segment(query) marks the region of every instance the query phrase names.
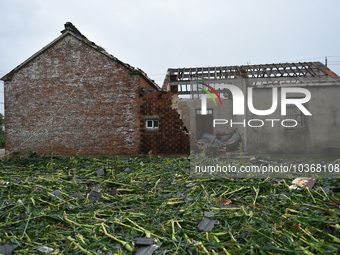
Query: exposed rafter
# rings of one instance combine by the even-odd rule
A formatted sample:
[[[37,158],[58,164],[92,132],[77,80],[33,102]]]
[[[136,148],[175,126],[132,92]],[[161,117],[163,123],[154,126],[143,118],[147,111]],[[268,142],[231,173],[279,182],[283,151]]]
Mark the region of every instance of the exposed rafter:
[[[235,83],[245,81],[248,86],[261,86],[286,84],[303,83],[311,83],[338,82],[340,81],[340,77],[320,62],[302,62],[297,63],[287,63],[273,64],[255,65],[233,66],[213,67],[179,68],[169,68],[164,82],[164,86],[168,86],[181,85],[177,87],[180,94],[188,94],[192,89],[192,85],[203,81],[211,84],[226,83]]]

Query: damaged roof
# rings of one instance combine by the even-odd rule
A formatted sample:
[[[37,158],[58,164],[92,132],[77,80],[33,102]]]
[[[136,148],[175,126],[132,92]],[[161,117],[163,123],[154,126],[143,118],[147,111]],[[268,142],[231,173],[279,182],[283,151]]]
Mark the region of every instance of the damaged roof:
[[[273,85],[280,85],[284,83],[296,83],[331,82],[340,83],[340,77],[332,71],[326,66],[320,62],[300,62],[298,63],[287,63],[267,64],[253,65],[231,66],[209,67],[170,68],[168,70],[163,85],[163,89],[166,89],[168,85],[172,86],[177,85],[188,85],[194,82],[221,83],[230,83],[237,82],[237,80],[246,80],[248,86]],[[179,92],[181,92],[181,86],[179,86]]]
[[[71,22],[68,22],[64,25],[65,29],[61,31],[62,35],[61,35],[50,43],[44,47],[25,61],[19,65],[7,74],[0,79],[6,81],[11,80],[13,75],[31,61],[41,54],[46,50],[62,39],[68,35],[71,35],[88,45],[92,48],[97,51],[116,62],[122,65],[126,68],[130,70],[132,73],[140,75],[143,77],[151,84],[157,89],[160,89],[158,85],[154,81],[149,78],[145,72],[138,68],[133,67],[128,64],[123,62],[117,58],[105,51],[105,49],[97,45],[93,42],[87,39],[87,37],[82,34]]]

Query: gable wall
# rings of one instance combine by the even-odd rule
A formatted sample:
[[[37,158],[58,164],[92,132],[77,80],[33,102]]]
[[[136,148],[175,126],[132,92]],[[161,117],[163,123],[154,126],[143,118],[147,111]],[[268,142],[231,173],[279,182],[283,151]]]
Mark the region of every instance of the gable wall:
[[[42,153],[49,153],[53,147],[54,152],[65,155],[77,153],[87,155],[138,154],[140,145],[139,136],[138,99],[140,87],[140,75],[130,75],[130,70],[108,58],[72,36],[68,35],[59,41],[14,74],[12,81],[5,81],[6,142],[6,149],[10,152],[17,152],[24,153],[30,150]]]

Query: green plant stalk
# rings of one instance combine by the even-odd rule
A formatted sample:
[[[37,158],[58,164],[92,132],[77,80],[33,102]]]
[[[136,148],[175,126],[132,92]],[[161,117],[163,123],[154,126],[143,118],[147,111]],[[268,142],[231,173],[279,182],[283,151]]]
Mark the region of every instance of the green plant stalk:
[[[29,221],[30,221],[31,215],[32,214],[29,214],[28,219],[23,232],[22,237],[23,238],[25,236]]]
[[[228,232],[231,238],[234,242],[238,248],[238,249],[242,249],[241,248],[237,241],[234,237],[231,231],[230,226],[227,227],[229,227],[229,231]]]
[[[237,192],[242,190],[249,189],[249,187],[242,187],[238,189],[230,192],[228,192],[229,190],[226,191],[221,194],[220,197],[227,195],[230,195]]]
[[[84,253],[89,255],[93,255],[93,253],[92,253],[89,251],[88,251],[81,246],[81,245],[76,242],[76,240],[69,236],[67,238],[70,242],[76,246]]]
[[[307,188],[307,192],[309,193],[312,198],[314,203],[316,203],[316,202],[313,195],[312,194],[309,188]]]
[[[209,252],[205,247],[202,242],[198,242],[193,245],[196,247],[197,247],[197,246],[201,248],[202,249],[204,253],[209,254],[211,254]]]
[[[128,218],[125,219],[127,220],[133,224],[137,227],[142,231],[145,233],[146,237],[150,237],[151,235],[156,237],[160,239],[165,239],[161,237],[140,226],[136,223]]]
[[[93,225],[81,224],[80,224],[69,219],[67,217],[66,211],[64,211],[63,214],[64,220],[70,224],[73,225],[77,226],[82,228],[83,227],[93,228]]]
[[[13,225],[23,222],[24,222],[28,219],[21,219],[23,220],[19,220],[12,222],[7,221],[4,223],[0,224],[0,227],[4,227],[6,226]],[[46,216],[44,215],[39,215],[37,216],[29,218],[32,219],[30,220],[39,218],[42,217]]]
[[[322,208],[317,206],[306,204],[301,204],[304,206],[309,207],[315,209],[316,209],[329,213],[333,213],[337,215],[340,215],[340,212],[338,212],[335,210]]]
[[[172,229],[172,239],[173,241],[177,241],[176,236],[175,238],[175,233],[174,220],[172,220],[174,219],[170,220]]]
[[[105,227],[103,222],[101,225],[105,235],[113,240],[115,240],[117,242],[121,243],[125,249],[132,252],[134,250],[130,245],[128,242],[123,241],[108,233],[107,232],[106,228]]]
[[[161,179],[158,179],[155,184],[153,188],[148,192],[148,194],[153,193],[156,188],[158,185]]]
[[[259,192],[259,188],[255,188],[253,185],[253,189],[255,190],[255,197],[253,203],[254,206],[256,203],[256,201],[258,197]]]
[[[231,255],[224,247],[222,248],[224,252],[228,255]]]
[[[113,222],[117,224],[121,225],[125,227],[130,228],[139,232],[145,233],[145,231],[135,227],[125,224],[121,222],[120,223],[118,219],[115,219]]]

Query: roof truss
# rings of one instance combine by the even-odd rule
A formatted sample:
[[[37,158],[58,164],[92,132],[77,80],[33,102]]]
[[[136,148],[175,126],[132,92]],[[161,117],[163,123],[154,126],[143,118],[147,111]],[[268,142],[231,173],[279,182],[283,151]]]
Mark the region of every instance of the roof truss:
[[[171,86],[178,85],[179,93],[184,94],[190,93],[192,85],[202,81],[210,84],[219,83],[236,83],[245,79],[249,86],[279,85],[283,83],[289,83],[320,82],[339,81],[340,79],[337,75],[320,62],[305,62],[301,63],[286,63],[276,64],[254,65],[235,66],[207,67],[183,68],[168,69],[167,76],[165,82]]]

